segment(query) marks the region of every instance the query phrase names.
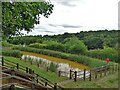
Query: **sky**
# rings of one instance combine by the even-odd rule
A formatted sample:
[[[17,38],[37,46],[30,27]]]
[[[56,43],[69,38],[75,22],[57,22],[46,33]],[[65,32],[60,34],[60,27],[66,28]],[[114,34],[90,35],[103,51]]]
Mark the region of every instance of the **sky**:
[[[107,29],[109,30],[118,29],[118,4],[119,0],[51,0],[51,3],[54,4],[53,13],[48,17],[50,18],[46,18],[42,16],[40,19],[40,24],[34,26],[36,27],[32,30],[33,31],[27,34],[29,35],[53,35],[62,34],[66,32],[71,33],[76,33],[82,31],[87,31],[91,30],[94,31],[99,30],[103,30]]]

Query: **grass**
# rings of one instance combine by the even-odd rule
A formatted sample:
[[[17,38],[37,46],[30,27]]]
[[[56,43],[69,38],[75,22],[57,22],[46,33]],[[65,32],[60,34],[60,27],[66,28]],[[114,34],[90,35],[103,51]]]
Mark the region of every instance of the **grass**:
[[[43,68],[39,68],[35,65],[31,65],[31,64],[19,59],[20,58],[17,58],[5,56],[5,60],[6,59],[13,62],[18,63],[23,66],[28,67],[34,70],[35,72],[36,73],[42,76],[55,83],[56,82],[64,81],[65,80],[69,78],[66,77],[57,77],[59,76],[55,73],[50,71],[48,72],[44,69]]]
[[[80,80],[82,81],[72,82],[62,85],[66,88],[118,88],[118,72],[113,73],[115,74],[111,74],[107,76],[106,76],[96,79],[95,79],[91,81],[85,80],[87,81]]]

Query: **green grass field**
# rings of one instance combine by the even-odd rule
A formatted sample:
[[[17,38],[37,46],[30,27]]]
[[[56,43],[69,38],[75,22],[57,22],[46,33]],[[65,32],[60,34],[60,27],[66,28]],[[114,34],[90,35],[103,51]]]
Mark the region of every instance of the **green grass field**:
[[[86,80],[86,81],[81,80],[80,82],[80,80],[76,82],[71,82],[63,85],[63,87],[68,88],[118,88],[118,72],[114,72],[116,73],[109,75],[96,79],[94,79],[91,81]]]
[[[60,85],[66,88],[117,88],[118,86],[118,72],[114,72],[116,73],[105,76],[102,77],[97,79],[93,79],[92,81],[85,80],[87,81],[80,80],[76,82],[72,81],[74,82],[71,82]],[[36,67],[38,66],[32,65],[29,63],[19,59],[20,58],[17,58],[5,56],[5,59],[7,59],[13,62],[18,63],[21,65],[32,68],[35,72],[51,81],[55,83],[56,82],[61,82],[69,79],[66,77],[58,77],[58,75],[56,73],[52,72],[49,71],[48,73],[45,69],[41,68]]]

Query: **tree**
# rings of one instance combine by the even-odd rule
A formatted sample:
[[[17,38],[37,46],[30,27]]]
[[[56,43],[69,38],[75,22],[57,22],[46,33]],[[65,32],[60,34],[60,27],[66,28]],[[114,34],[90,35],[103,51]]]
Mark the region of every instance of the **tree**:
[[[44,1],[42,2],[2,2],[2,31],[3,35],[9,37],[13,35],[20,35],[21,33],[20,31],[24,30],[28,32],[29,32],[34,28],[34,24],[39,24],[40,15],[42,15],[47,18],[48,18],[48,16],[52,13],[53,9],[54,6],[52,5],[50,1]]]
[[[74,53],[79,54],[85,53],[87,51],[87,47],[85,45],[82,41],[75,37],[71,38],[67,38],[64,40],[65,44],[66,52]]]

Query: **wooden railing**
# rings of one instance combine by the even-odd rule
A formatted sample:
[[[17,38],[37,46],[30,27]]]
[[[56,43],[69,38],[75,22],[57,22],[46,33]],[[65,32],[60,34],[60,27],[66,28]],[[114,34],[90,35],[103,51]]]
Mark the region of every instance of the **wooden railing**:
[[[6,59],[3,57],[2,58],[2,66],[9,67],[7,68],[12,68],[13,71],[17,72],[18,71],[22,73],[24,74],[22,75],[26,75],[26,73],[29,77],[30,79],[28,80],[38,84],[42,86],[44,86],[51,89],[57,90],[57,89],[61,90],[65,90],[60,86],[56,84],[58,83],[54,83],[43,77],[39,75],[35,72],[33,71],[35,70],[30,69],[32,68],[26,67],[25,66],[18,64],[20,63],[16,63]],[[4,70],[3,71],[4,73]]]
[[[89,70],[83,69],[85,70],[77,71],[72,71],[74,70],[66,71],[58,71],[58,75],[59,77],[66,74],[69,75],[69,79],[73,79],[75,82],[79,79],[83,79],[84,80],[89,79],[87,80],[91,81],[91,79],[97,79],[99,77],[106,76],[107,74],[111,74],[115,72],[116,71],[118,71],[118,65],[105,65],[97,68],[93,68]]]

